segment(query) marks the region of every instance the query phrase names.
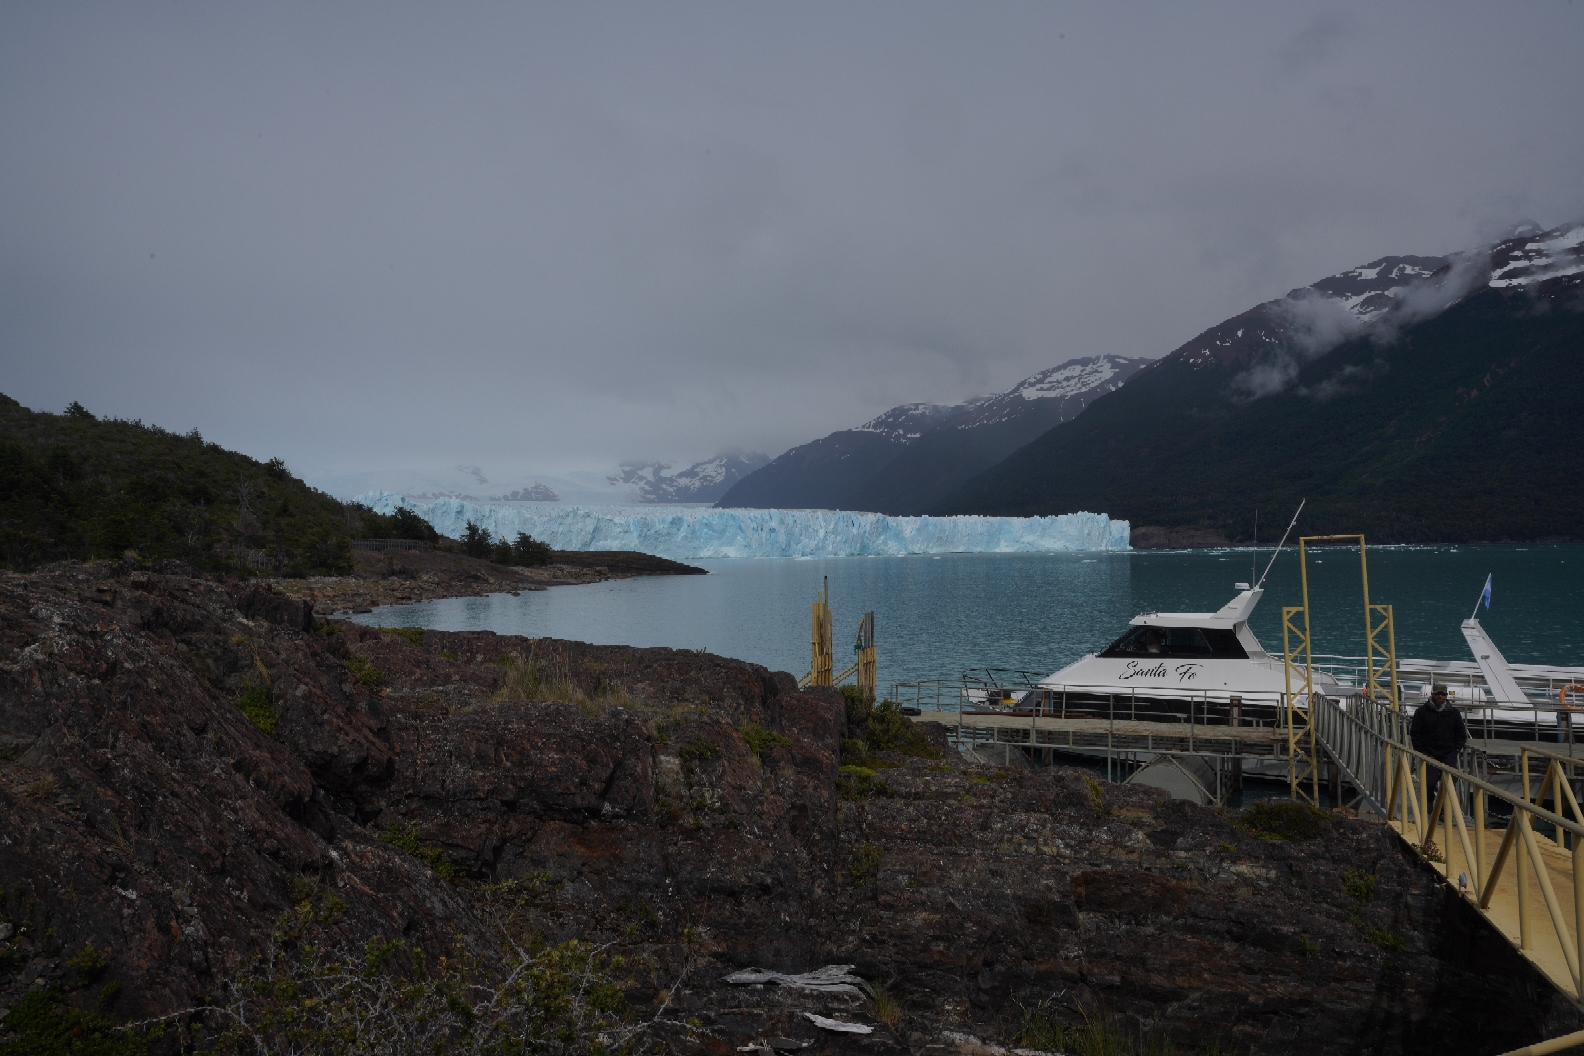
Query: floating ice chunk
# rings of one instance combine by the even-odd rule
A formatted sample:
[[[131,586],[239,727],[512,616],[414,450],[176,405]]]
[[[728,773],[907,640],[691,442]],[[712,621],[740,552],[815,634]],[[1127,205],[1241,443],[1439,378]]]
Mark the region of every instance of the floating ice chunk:
[[[356,499],[385,514],[404,506],[421,516],[445,536],[460,537],[470,520],[497,537],[513,538],[522,531],[560,551],[632,550],[681,561],[717,558],[871,556],[959,553],[1024,553],[1129,550],[1130,523],[1087,512],[1041,517],[1017,518],[977,516],[909,517],[821,510],[765,510],[643,506],[637,507],[529,506],[479,504],[452,498],[418,502],[390,492],[376,492]]]

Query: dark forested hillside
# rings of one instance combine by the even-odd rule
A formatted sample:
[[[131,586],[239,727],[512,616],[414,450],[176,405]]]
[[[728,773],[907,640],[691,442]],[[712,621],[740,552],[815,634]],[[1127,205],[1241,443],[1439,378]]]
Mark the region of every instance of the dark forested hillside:
[[[1353,339],[1302,365],[1278,392],[1254,398],[1248,381],[1260,360],[1206,353],[1220,341],[1197,339],[962,487],[937,512],[1025,515],[1097,510],[1143,525],[1218,529],[1234,539],[1249,539],[1256,507],[1268,526],[1308,496],[1303,526],[1310,531],[1363,531],[1382,542],[1584,539],[1584,278],[1573,274],[1525,287],[1486,286],[1432,319],[1404,327],[1388,341],[1378,336]],[[1221,327],[1239,335],[1257,321],[1239,318]]]
[[[132,550],[143,560],[178,558],[200,568],[249,568],[279,573],[339,572],[351,570],[349,537],[380,533],[381,524],[365,524],[365,512],[345,505],[293,478],[280,460],[264,463],[205,441],[195,432],[183,436],[136,422],[98,419],[76,404],[65,414],[36,413],[0,394],[0,564],[16,570],[67,558],[121,557]]]

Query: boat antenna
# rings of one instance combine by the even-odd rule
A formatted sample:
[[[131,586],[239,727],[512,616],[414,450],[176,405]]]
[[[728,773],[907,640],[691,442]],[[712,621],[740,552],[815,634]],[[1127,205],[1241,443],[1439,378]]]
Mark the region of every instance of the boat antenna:
[[[1251,555],[1251,583],[1253,582],[1255,574],[1257,571],[1258,527],[1258,513],[1257,508],[1254,511],[1253,548]]]
[[[1264,574],[1260,576],[1259,580],[1255,585],[1255,589],[1261,588],[1290,532],[1295,525],[1307,500],[1303,499],[1286,531],[1281,538],[1266,569]]]

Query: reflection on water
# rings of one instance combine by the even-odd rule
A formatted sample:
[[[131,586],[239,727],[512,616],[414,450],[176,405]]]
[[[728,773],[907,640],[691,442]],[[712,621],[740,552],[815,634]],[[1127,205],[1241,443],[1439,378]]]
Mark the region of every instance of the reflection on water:
[[[702,649],[801,674],[809,664],[809,609],[823,578],[829,575],[838,666],[845,666],[862,612],[876,611],[881,687],[898,680],[960,676],[967,668],[1004,667],[1045,675],[1113,640],[1139,611],[1212,611],[1233,597],[1233,582],[1249,580],[1256,555],[1247,550],[1034,555],[1001,554],[819,559],[751,559],[701,562],[710,576],[640,578],[521,594],[445,600],[378,609],[357,619],[370,624],[555,637],[601,643]],[[1469,616],[1488,573],[1495,573],[1493,609],[1479,617],[1510,661],[1584,664],[1584,547],[1573,545],[1371,549],[1369,567],[1371,601],[1393,604],[1398,652],[1403,656],[1470,659],[1458,625]],[[1311,556],[1309,575],[1316,651],[1359,654],[1364,633],[1358,553],[1327,549]],[[1266,582],[1267,592],[1251,622],[1257,635],[1272,653],[1281,650],[1280,606],[1300,604],[1297,555],[1284,551]],[[1256,558],[1260,572],[1270,557],[1268,548]]]

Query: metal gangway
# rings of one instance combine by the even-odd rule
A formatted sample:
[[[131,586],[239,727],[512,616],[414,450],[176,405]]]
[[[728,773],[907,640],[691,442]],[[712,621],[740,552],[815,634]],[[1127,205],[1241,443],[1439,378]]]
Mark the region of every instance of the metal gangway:
[[[1562,991],[1584,1004],[1584,928],[1584,817],[1575,788],[1584,759],[1532,746],[1520,747],[1516,757],[1516,792],[1501,788],[1490,780],[1491,758],[1477,748],[1464,754],[1470,768],[1452,767],[1409,747],[1405,712],[1362,697],[1343,702],[1316,693],[1309,710],[1317,743],[1368,807],[1366,814],[1386,822],[1467,899]],[[1434,796],[1428,794],[1432,771],[1441,774]]]

